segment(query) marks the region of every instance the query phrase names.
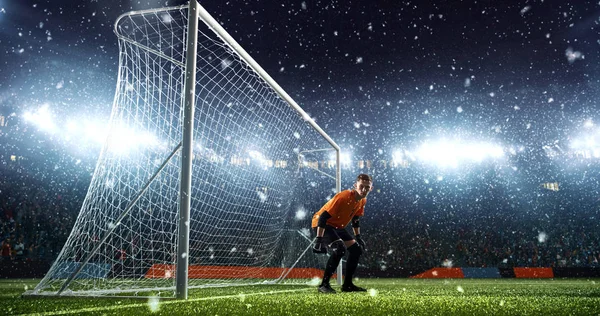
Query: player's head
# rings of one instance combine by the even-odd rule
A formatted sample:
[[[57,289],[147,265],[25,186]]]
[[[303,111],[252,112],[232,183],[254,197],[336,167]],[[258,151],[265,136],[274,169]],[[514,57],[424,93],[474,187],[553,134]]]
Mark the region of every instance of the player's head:
[[[373,187],[373,181],[371,177],[367,174],[359,174],[356,179],[354,186],[354,190],[357,192],[359,197],[361,198],[365,198],[372,189]]]

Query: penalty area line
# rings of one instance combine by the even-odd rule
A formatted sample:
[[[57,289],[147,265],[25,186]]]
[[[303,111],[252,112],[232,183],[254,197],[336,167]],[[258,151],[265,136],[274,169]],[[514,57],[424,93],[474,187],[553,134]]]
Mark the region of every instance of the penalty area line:
[[[306,289],[283,290],[252,293],[244,293],[211,297],[196,298],[185,300],[171,300],[159,302],[159,306],[171,304],[186,303],[201,301],[222,299],[235,298],[243,298],[251,296],[265,295],[285,293],[313,290],[315,288],[304,288]],[[115,305],[100,307],[93,307],[74,310],[58,311],[36,313],[24,314],[19,314],[22,316],[32,316],[36,315],[40,316],[53,315],[62,315],[77,314],[87,312],[91,312],[115,310],[139,307],[148,307],[151,303],[148,302],[144,303],[139,303],[123,305]]]

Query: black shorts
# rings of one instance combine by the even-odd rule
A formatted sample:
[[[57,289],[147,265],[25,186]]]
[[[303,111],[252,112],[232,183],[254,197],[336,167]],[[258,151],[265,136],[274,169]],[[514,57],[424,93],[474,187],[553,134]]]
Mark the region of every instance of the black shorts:
[[[350,235],[350,234],[345,228],[337,229],[331,226],[327,225],[325,229],[323,237],[324,237],[324,242],[328,245],[332,243],[333,241],[341,239],[341,240],[346,241],[354,240],[354,237]],[[314,230],[316,235],[316,227]]]

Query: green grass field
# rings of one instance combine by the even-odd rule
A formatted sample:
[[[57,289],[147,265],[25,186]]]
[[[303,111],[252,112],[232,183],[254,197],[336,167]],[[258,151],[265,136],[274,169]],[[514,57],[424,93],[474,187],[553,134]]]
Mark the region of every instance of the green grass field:
[[[190,299],[186,301],[145,299],[105,298],[21,298],[21,293],[37,285],[37,280],[0,280],[0,315],[137,315],[141,314],[170,315],[344,315],[504,315],[600,315],[600,279],[529,280],[519,279],[453,279],[449,280],[407,279],[360,279],[356,283],[370,289],[367,293],[318,294],[315,287],[292,285],[237,287],[190,290]]]

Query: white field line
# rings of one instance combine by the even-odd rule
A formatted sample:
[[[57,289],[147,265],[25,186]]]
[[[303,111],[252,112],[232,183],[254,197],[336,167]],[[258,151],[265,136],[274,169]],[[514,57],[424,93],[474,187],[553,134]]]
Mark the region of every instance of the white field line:
[[[253,293],[249,293],[230,295],[197,298],[185,300],[172,300],[162,301],[158,304],[161,306],[171,304],[177,304],[181,303],[184,304],[192,302],[231,298],[242,298],[252,296],[295,292],[311,290],[316,290],[313,288],[305,288],[303,289],[272,291]],[[116,305],[101,307],[93,307],[74,310],[59,311],[25,314],[20,315],[34,316],[33,315],[39,316],[52,315],[63,315],[76,314],[88,312],[106,311],[123,309],[135,307],[149,307],[150,303],[146,302],[144,303],[139,303],[123,305]]]
[[[447,285],[460,283],[464,285],[478,285],[501,286],[524,285],[537,285],[541,286],[556,285],[556,286],[563,285],[575,285],[596,286],[600,286],[600,278],[598,282],[592,281],[569,282],[559,281],[542,281],[520,282],[505,282],[493,283],[495,279],[489,278],[490,282],[478,282],[460,281],[466,279],[450,279],[446,282],[441,280],[440,284],[434,284],[437,285],[442,285],[447,284]],[[417,285],[414,283],[397,283],[391,285]]]
[[[18,298],[19,297],[18,293],[17,295],[13,293],[9,294],[6,294],[2,293],[1,295],[0,293],[0,297],[14,298]]]

